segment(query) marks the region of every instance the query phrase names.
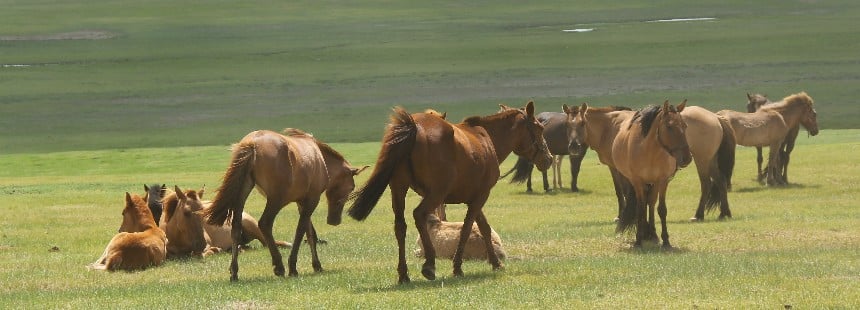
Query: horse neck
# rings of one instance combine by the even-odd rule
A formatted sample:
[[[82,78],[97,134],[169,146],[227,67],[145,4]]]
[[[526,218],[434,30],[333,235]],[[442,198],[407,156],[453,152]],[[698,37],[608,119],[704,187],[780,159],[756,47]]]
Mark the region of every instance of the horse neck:
[[[791,128],[797,126],[800,121],[803,111],[803,105],[806,103],[800,102],[779,102],[781,103],[767,105],[762,108],[767,109],[771,111],[776,111],[782,116],[786,123],[787,127]]]
[[[335,181],[336,173],[349,169],[349,165],[345,160],[340,154],[334,154],[332,149],[327,146],[320,146],[320,150],[322,154],[325,163],[328,176],[329,186],[331,186],[331,183]]]
[[[518,118],[517,119],[518,114],[513,113],[509,113],[505,115],[498,114],[479,118],[478,124],[479,126],[483,127],[488,134],[494,149],[499,163],[503,162],[510,153],[513,152],[515,141],[511,140],[510,137],[511,129]]]
[[[586,113],[587,114],[585,123],[587,134],[586,143],[596,149],[606,149],[611,148],[612,141],[618,131],[620,124],[618,117],[612,117],[608,111],[593,110],[589,109]]]

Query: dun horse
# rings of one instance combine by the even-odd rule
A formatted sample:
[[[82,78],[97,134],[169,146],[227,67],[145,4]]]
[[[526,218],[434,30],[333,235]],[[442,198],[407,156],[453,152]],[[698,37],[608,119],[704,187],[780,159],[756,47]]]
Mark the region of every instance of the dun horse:
[[[793,151],[799,131],[799,126],[795,125],[794,127],[790,128],[780,149],[781,158],[780,162],[782,166],[780,170],[786,183],[788,182],[787,170],[790,159],[790,153]],[[763,106],[775,103],[768,99],[766,95],[758,94],[747,94],[748,99],[747,108],[747,113],[754,113],[759,110]],[[762,169],[763,158],[761,146],[756,146],[757,154],[757,164],[758,180],[759,182],[763,181],[766,175]]]
[[[785,97],[782,101],[763,106],[753,113],[747,113],[725,110],[716,113],[729,120],[736,138],[737,144],[745,146],[770,146],[767,168],[767,185],[786,185],[787,181],[783,174],[783,164],[781,160],[781,148],[792,128],[800,124],[813,136],[818,135],[817,114],[813,106],[813,99],[805,91]]]
[[[395,218],[395,234],[399,250],[398,271],[399,283],[409,282],[406,253],[405,195],[410,188],[424,198],[412,212],[414,221],[425,250],[425,261],[422,267],[422,275],[429,280],[435,279],[435,251],[426,225],[428,216],[439,206],[446,203],[464,203],[468,205],[456,253],[453,258],[453,275],[463,276],[462,266],[464,246],[469,237],[473,223],[477,223],[486,246],[488,259],[494,270],[503,268],[490,241],[491,229],[482,209],[500,175],[498,166],[511,152],[527,157],[543,171],[549,167],[551,158],[542,134],[543,128],[534,116],[534,104],[530,101],[525,108],[515,109],[503,107],[502,111],[486,117],[475,116],[465,119],[462,123],[452,124],[435,115],[423,113],[410,114],[401,108],[395,108],[383,139],[383,145],[373,172],[366,184],[354,196],[354,201],[348,212],[350,216],[358,220],[364,220],[370,213],[387,187],[391,188],[392,205]]]
[[[619,231],[624,231],[636,225],[635,246],[640,246],[644,240],[656,237],[654,214],[655,205],[659,197],[659,203],[656,207],[660,217],[662,229],[661,236],[664,248],[671,248],[666,221],[667,210],[665,198],[669,182],[679,168],[685,167],[693,160],[685,135],[686,125],[680,113],[684,110],[686,101],[674,108],[666,101],[661,108],[657,106],[649,107],[637,112],[635,116],[622,124],[612,147],[612,159],[616,167],[635,194],[635,204],[627,203],[618,224]],[[629,191],[630,187],[625,186]]]
[[[166,259],[166,237],[164,233],[155,223],[146,201],[137,195],[125,194],[125,206],[123,210],[123,220],[118,233],[111,239],[102,256],[89,266],[91,269],[112,271],[119,270],[129,270],[144,269],[150,266],[160,265]]]
[[[209,224],[221,226],[232,217],[232,242],[231,281],[238,281],[238,253],[243,239],[242,214],[247,197],[255,187],[267,198],[266,206],[259,220],[259,227],[262,231],[272,258],[273,271],[276,276],[283,276],[285,272],[281,255],[275,243],[272,233],[273,221],[280,210],[291,202],[296,202],[299,210],[299,218],[289,259],[289,276],[297,276],[296,262],[302,236],[306,234],[312,257],[312,265],[316,272],[323,271],[317,253],[317,240],[311,217],[324,191],[328,202],[327,224],[339,225],[344,204],[355,186],[354,177],[364,169],[353,168],[340,153],[306,133],[296,129],[286,129],[284,135],[269,131],[254,131],[245,136],[233,149],[231,164],[211,206],[203,212]]]

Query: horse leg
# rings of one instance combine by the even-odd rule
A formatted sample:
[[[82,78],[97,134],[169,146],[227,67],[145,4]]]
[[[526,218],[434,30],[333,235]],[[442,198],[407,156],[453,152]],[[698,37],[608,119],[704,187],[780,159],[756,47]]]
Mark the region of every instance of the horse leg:
[[[616,169],[610,167],[610,171],[613,183],[618,204],[618,211],[617,215],[614,220],[615,222],[619,221],[623,211],[626,201],[627,201],[626,196],[633,193],[626,193],[626,190],[622,183],[624,179]]]
[[[645,187],[646,185],[634,182],[631,182],[632,188],[636,196],[635,201],[636,206],[635,213],[635,218],[637,230],[636,231],[636,238],[634,243],[634,247],[642,247],[642,242],[646,237],[647,231],[649,230],[646,218],[646,199]]]
[[[762,153],[762,147],[760,146],[756,146],[757,154],[757,165],[758,171],[757,169],[758,174],[757,179],[760,183],[761,182],[763,181],[765,177],[764,172],[762,169],[763,158]]]
[[[531,176],[534,169],[534,164],[530,164],[528,170],[528,177],[526,181],[527,188],[527,192],[529,193],[533,192]]]
[[[311,220],[311,216],[315,210],[319,202],[319,197],[315,198],[310,198],[306,200],[297,202],[300,216],[296,229],[296,234],[294,238],[294,243],[300,243],[303,236],[306,236],[308,245],[310,247],[312,256],[312,265],[315,272],[323,271],[317,254],[316,247],[317,243],[316,236]],[[298,245],[291,250],[288,262],[289,270],[289,275],[292,277],[298,275],[297,268]]]
[[[404,213],[405,211],[405,199],[407,188],[400,186],[395,187],[395,185],[391,184],[392,209],[394,214],[394,227],[395,235],[398,245],[398,284],[409,283],[408,268],[406,260],[405,246],[405,241],[407,226]]]
[[[695,213],[694,217],[690,218],[690,221],[696,222],[697,221],[704,221],[705,214],[704,213],[706,206],[708,197],[710,196],[710,192],[712,188],[712,181],[709,175],[708,171],[710,167],[714,165],[714,158],[712,161],[708,168],[704,164],[700,165],[697,162],[697,170],[698,176],[700,183],[700,197],[698,207]]]
[[[782,141],[770,144],[769,151],[769,159],[767,165],[767,185],[772,186],[777,186],[781,185],[781,176],[780,176],[782,168],[780,162],[781,153],[780,148],[782,144]]]
[[[556,188],[555,184],[557,184],[557,188],[563,188],[562,180],[561,175],[561,163],[564,156],[565,155],[558,155],[554,156],[554,171],[553,169],[554,175],[554,188]]]
[[[551,190],[549,186],[548,177],[548,172],[546,171],[541,171],[543,183],[543,185],[545,192],[550,192]]]
[[[487,254],[488,260],[492,267],[494,271],[503,269],[503,266],[500,261],[494,249],[492,242],[492,232],[491,227],[482,211],[479,211],[476,217],[476,222],[483,238],[484,243],[487,250]]]
[[[427,224],[428,214],[436,209],[440,205],[442,205],[442,201],[430,198],[430,195],[426,195],[419,204],[413,211],[413,218],[421,240],[424,251],[425,261],[422,267],[422,275],[429,280],[435,280],[435,261],[436,253],[432,241],[433,237],[428,233]]]
[[[667,222],[666,218],[667,214],[667,209],[665,199],[667,189],[668,185],[668,182],[662,182],[658,185],[654,185],[657,187],[652,189],[652,197],[659,194],[659,199],[658,212],[660,217],[662,229],[661,233],[661,237],[663,242],[662,247],[665,249],[671,249],[672,247],[669,240],[669,236],[667,228]],[[649,204],[654,204],[654,200],[650,200]]]
[[[275,239],[273,236],[272,228],[276,216],[282,207],[279,202],[275,202],[275,200],[270,198],[267,202],[266,206],[259,220],[258,225],[266,240],[266,245],[268,248],[271,256],[273,268],[273,273],[277,276],[284,276],[285,271],[281,254],[277,247]],[[234,241],[234,261],[240,244],[236,243],[242,241],[241,236],[242,229],[241,220],[241,214],[234,213],[232,225]],[[293,242],[293,251],[297,250],[300,246],[300,240]],[[236,239],[236,232],[238,228],[240,235],[240,239]]]
[[[578,177],[583,159],[584,160],[586,148],[581,152],[581,155],[577,156],[571,155],[569,156],[571,176],[571,192],[579,192],[578,183]]]
[[[646,192],[648,212],[648,239],[657,242],[659,241],[656,231],[655,209],[657,194],[658,192],[654,185],[646,185]]]
[[[453,259],[453,276],[463,276],[462,266],[463,260],[462,256],[465,248],[465,245],[471,233],[472,226],[476,217],[487,198],[486,197],[478,201],[474,201],[468,205],[463,225],[460,232],[460,236],[456,250]]]
[[[788,179],[787,175],[788,167],[790,159],[790,155],[793,150],[799,130],[799,126],[791,129],[787,135],[783,144],[784,149],[782,159],[782,178],[784,183],[788,185]]]

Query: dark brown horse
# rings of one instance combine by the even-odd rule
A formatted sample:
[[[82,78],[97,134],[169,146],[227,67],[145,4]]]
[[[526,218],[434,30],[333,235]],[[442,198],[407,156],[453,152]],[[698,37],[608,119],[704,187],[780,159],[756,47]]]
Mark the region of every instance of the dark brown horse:
[[[642,241],[656,236],[654,214],[655,205],[659,197],[659,203],[656,208],[661,220],[663,248],[671,248],[666,221],[667,210],[665,199],[669,181],[680,168],[685,167],[693,160],[685,135],[686,125],[681,115],[685,107],[686,101],[676,107],[669,105],[668,100],[661,107],[657,106],[647,107],[637,112],[636,115],[623,123],[613,143],[612,158],[616,168],[630,187],[624,186],[628,190],[632,188],[636,203],[627,203],[618,224],[619,231],[624,231],[636,226],[636,237],[634,246],[641,246]]]
[[[543,136],[547,144],[549,151],[554,157],[552,162],[553,174],[553,188],[562,188],[561,173],[561,160],[566,155],[570,155],[569,157],[571,176],[571,191],[576,192],[579,190],[577,184],[578,176],[583,158],[585,157],[585,151],[575,156],[570,154],[568,147],[569,143],[569,129],[566,122],[567,118],[565,113],[557,112],[543,112],[538,114],[536,118],[544,127]],[[534,165],[526,156],[519,156],[517,161],[512,169],[505,174],[502,178],[513,172],[515,172],[511,182],[517,183],[526,182],[527,192],[533,192],[532,186],[531,175],[533,171]],[[547,171],[541,171],[543,182],[543,188],[547,193],[551,190],[548,179]]]
[[[165,184],[153,184],[149,186],[144,184],[144,188],[145,192],[144,199],[147,203],[156,224],[156,225],[160,225],[160,221],[163,210],[163,206],[162,199],[166,196],[167,188]]]
[[[267,199],[266,206],[259,220],[259,227],[263,233],[272,258],[273,270],[276,277],[285,275],[282,258],[272,234],[273,221],[280,210],[291,202],[296,202],[299,210],[299,219],[289,259],[289,275],[295,277],[298,273],[296,268],[297,256],[303,235],[307,234],[308,244],[311,250],[313,267],[316,272],[323,271],[316,250],[317,240],[311,217],[325,191],[328,204],[328,225],[340,225],[343,205],[354,188],[354,177],[364,169],[353,168],[342,155],[326,144],[297,129],[288,129],[282,134],[264,130],[251,132],[238,143],[234,145],[231,163],[224,176],[211,207],[204,209],[204,215],[209,224],[222,226],[229,217],[232,222],[232,261],[230,267],[232,281],[238,281],[238,253],[243,240],[242,214],[245,202],[251,191],[256,187]]]
[[[400,283],[410,282],[406,260],[406,248],[405,195],[410,188],[423,197],[421,201],[412,214],[425,250],[425,261],[422,268],[423,277],[431,280],[435,279],[435,251],[426,225],[429,214],[442,204],[451,203],[464,203],[468,206],[456,253],[453,259],[453,275],[462,276],[462,257],[465,244],[469,237],[473,223],[477,223],[482,236],[491,236],[491,228],[482,210],[500,174],[498,165],[512,152],[526,156],[542,170],[549,168],[551,158],[542,134],[543,128],[534,116],[534,104],[530,101],[525,108],[515,109],[505,108],[499,113],[484,117],[471,117],[458,124],[451,124],[436,115],[424,113],[409,114],[402,108],[395,108],[383,139],[382,147],[374,170],[368,181],[354,196],[354,201],[348,212],[351,217],[361,221],[368,216],[387,187],[391,188],[392,205],[395,217],[395,234],[399,249],[398,274]],[[484,237],[488,259],[494,270],[503,268],[493,248],[490,238]]]
[[[800,126],[797,125],[789,129],[786,135],[782,145],[779,150],[781,159],[780,162],[782,166],[780,170],[786,183],[788,182],[787,172],[790,159],[790,155],[794,148],[799,131]],[[752,94],[747,94],[748,99],[747,108],[747,113],[755,113],[763,106],[775,103],[770,101],[766,95],[758,94]],[[761,146],[756,146],[757,156],[758,182],[765,180],[767,167],[763,171],[762,167],[763,159]]]

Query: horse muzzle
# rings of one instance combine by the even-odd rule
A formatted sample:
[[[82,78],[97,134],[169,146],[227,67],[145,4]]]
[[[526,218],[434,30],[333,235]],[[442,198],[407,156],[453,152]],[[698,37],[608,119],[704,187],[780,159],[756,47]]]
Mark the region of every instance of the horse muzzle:
[[[331,214],[330,212],[327,217],[327,224],[334,226],[338,226],[342,222],[342,218],[341,213]]]
[[[585,148],[583,144],[578,143],[574,142],[571,142],[568,146],[568,151],[571,156],[581,156],[585,152]]]

